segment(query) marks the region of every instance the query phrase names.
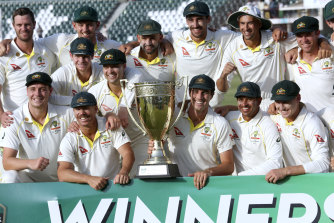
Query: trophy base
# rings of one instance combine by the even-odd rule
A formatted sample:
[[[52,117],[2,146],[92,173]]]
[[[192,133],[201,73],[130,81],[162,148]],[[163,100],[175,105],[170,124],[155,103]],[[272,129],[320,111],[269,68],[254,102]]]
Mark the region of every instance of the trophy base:
[[[136,178],[145,179],[164,178],[170,178],[181,177],[177,164],[150,164],[148,165],[142,164],[138,166]]]

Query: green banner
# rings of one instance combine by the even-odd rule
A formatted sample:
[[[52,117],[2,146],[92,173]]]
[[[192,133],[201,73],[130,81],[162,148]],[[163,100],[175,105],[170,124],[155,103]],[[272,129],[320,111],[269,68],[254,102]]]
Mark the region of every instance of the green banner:
[[[149,222],[201,222],[205,223],[216,222],[237,222],[248,223],[275,222],[282,223],[333,222],[334,218],[334,176],[331,172],[327,174],[316,174],[290,177],[277,184],[270,184],[265,181],[263,176],[250,176],[238,177],[234,176],[220,177],[211,177],[206,187],[198,191],[193,185],[193,178],[184,178],[156,180],[133,180],[128,186],[114,185],[110,181],[107,188],[102,191],[96,191],[87,185],[68,183],[38,183],[0,184],[0,222],[18,223],[67,222],[77,222],[82,223],[87,222]]]

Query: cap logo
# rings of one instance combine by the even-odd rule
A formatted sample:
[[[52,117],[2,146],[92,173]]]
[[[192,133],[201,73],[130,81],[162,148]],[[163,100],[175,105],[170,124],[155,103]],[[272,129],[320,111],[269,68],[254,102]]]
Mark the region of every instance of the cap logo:
[[[107,54],[104,59],[107,60],[112,60],[113,59],[113,55],[111,54]]]
[[[82,97],[81,97],[77,99],[77,103],[83,103],[87,102],[87,99],[86,99]]]
[[[193,11],[197,8],[193,5],[189,7],[190,12],[191,11]]]
[[[305,23],[301,22],[297,25],[297,29],[304,28],[305,28]]]
[[[240,92],[248,92],[250,90],[246,87],[242,87],[240,90]]]
[[[85,44],[81,43],[77,46],[77,50],[86,50],[87,46]]]
[[[243,8],[242,7],[241,11],[248,11],[248,7],[247,6]]]
[[[205,80],[203,78],[199,78],[194,82],[197,84],[201,84],[205,83]]]
[[[32,79],[40,79],[42,77],[38,74],[34,74],[36,75],[32,75]]]
[[[148,24],[144,26],[144,30],[152,30],[152,26],[149,24]]]
[[[285,91],[286,92],[283,88],[281,88],[277,90],[276,93],[278,95],[285,95]]]
[[[86,11],[82,11],[80,14],[80,16],[88,16],[90,14]]]

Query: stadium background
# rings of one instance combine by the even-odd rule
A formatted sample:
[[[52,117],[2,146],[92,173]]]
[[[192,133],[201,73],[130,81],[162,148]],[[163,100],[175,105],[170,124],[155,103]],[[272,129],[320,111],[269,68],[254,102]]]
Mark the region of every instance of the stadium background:
[[[182,28],[186,28],[185,20],[182,14],[185,6],[194,0],[135,0],[131,1],[123,0],[59,0],[55,1],[47,0],[28,0],[6,1],[2,0],[0,3],[0,12],[1,18],[0,31],[0,39],[15,38],[15,33],[12,27],[11,15],[14,10],[20,7],[28,7],[34,12],[36,20],[36,27],[34,35],[34,39],[51,35],[57,33],[73,33],[72,22],[74,10],[83,5],[88,5],[94,7],[99,13],[99,17],[101,24],[99,31],[108,38],[116,40],[123,43],[136,39],[136,28],[140,21],[150,18],[158,21],[162,26],[162,31],[165,33]],[[226,0],[203,0],[209,5],[212,17],[211,27],[215,29],[232,29],[226,24],[227,17],[241,6],[247,4],[260,4],[267,3],[268,8],[262,11],[264,17],[270,18],[275,26],[281,26],[289,31],[291,30],[291,23],[296,19],[304,15],[315,16],[320,22],[320,29],[323,35],[329,37],[331,31],[324,22],[323,17],[323,7],[330,0]],[[232,83],[232,87],[227,94],[223,104],[236,104],[233,95],[240,80],[237,76]]]

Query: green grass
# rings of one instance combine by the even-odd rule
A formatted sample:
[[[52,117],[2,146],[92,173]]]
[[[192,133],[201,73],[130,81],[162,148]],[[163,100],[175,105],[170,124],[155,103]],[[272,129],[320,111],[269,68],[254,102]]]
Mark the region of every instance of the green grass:
[[[236,93],[237,88],[241,83],[240,77],[236,75],[233,79],[231,85],[231,86],[228,91],[224,96],[224,101],[223,99],[222,105],[237,105],[237,102],[235,97],[234,96],[235,92]]]

